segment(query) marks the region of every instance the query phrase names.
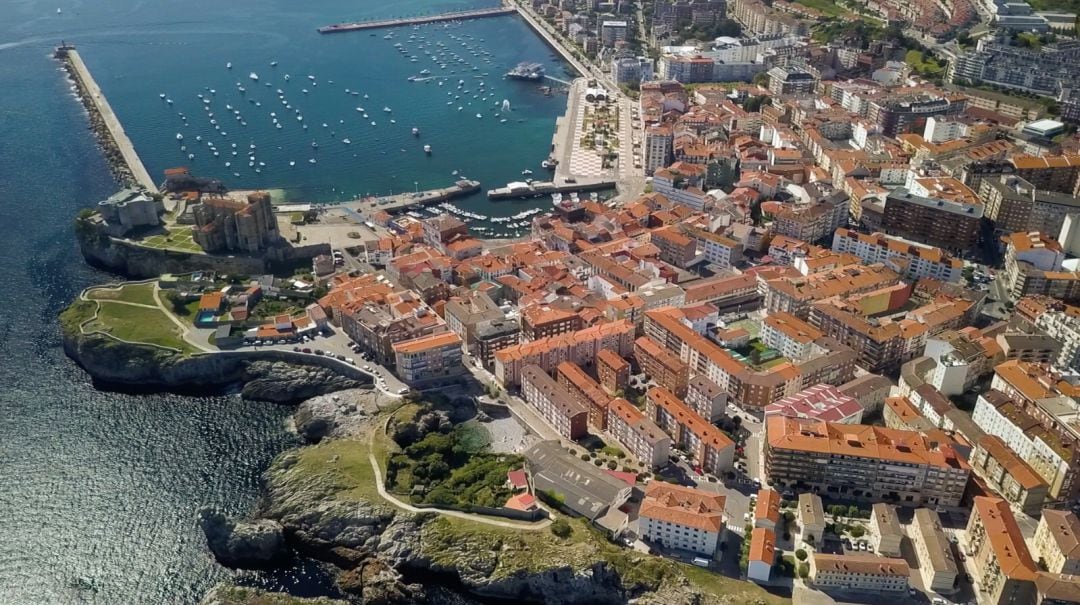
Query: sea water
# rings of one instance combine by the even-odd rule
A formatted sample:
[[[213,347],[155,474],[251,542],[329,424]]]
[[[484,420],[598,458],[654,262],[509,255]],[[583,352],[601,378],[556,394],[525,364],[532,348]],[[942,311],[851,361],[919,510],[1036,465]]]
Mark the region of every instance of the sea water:
[[[114,278],[85,266],[75,246],[72,225],[77,212],[114,192],[115,185],[87,127],[86,117],[49,51],[63,39],[77,45],[153,175],[180,164],[237,188],[283,187],[297,200],[326,201],[362,193],[448,185],[455,170],[490,187],[518,178],[547,155],[555,115],[562,111],[564,98],[540,96],[533,84],[503,81],[500,74],[520,61],[545,62],[554,75],[561,75],[560,64],[516,16],[487,19],[444,28],[401,29],[392,41],[362,33],[318,35],[315,28],[332,22],[475,7],[469,2],[330,0],[316,3],[275,0],[148,2],[141,0],[25,0],[5,5],[0,23],[0,211],[5,227],[0,243],[0,532],[0,603],[13,605],[51,603],[195,603],[212,584],[234,575],[212,561],[196,523],[197,509],[208,504],[238,515],[252,509],[260,494],[260,475],[274,455],[297,443],[285,427],[291,409],[220,394],[198,397],[116,393],[97,389],[62,352],[56,316],[84,287]],[[406,78],[431,65],[402,58],[392,45],[414,33],[451,45],[451,34],[493,54],[493,65],[482,65],[492,107],[506,97],[512,105],[506,124],[475,104],[460,112],[446,110],[445,90],[466,73],[443,85],[409,83]],[[215,142],[219,152],[255,142],[261,174],[244,166],[239,179],[202,148],[191,162],[179,150],[174,134],[184,132],[186,141],[214,132],[196,95],[216,89],[215,115],[224,114],[225,103],[242,108],[248,128],[227,124],[228,137]],[[291,123],[279,130],[234,93],[239,80],[267,111],[289,72],[289,102],[302,110],[308,133]],[[240,581],[318,593],[318,570],[301,566],[276,575],[241,575]],[[318,130],[342,118],[349,126],[335,126],[337,139],[351,138],[348,148]],[[364,105],[372,119],[359,123],[354,106]],[[367,100],[344,94],[345,87],[370,95]],[[178,123],[178,110],[189,116],[190,130]],[[489,202],[477,198],[472,208],[482,212]],[[175,102],[171,108],[157,96],[163,91]],[[419,148],[426,143],[434,148],[429,158]],[[522,210],[511,203],[506,215]]]

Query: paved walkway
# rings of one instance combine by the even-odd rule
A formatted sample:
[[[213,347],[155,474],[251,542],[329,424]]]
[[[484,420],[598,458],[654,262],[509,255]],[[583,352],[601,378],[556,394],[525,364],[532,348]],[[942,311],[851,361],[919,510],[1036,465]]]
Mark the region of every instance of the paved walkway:
[[[393,505],[405,511],[416,513],[436,513],[442,515],[498,527],[530,531],[538,531],[546,528],[553,522],[550,517],[538,522],[522,522],[508,520],[504,521],[478,515],[456,511],[431,508],[419,508],[398,499],[384,490],[383,475],[369,442],[369,460],[374,471],[377,491],[382,498]],[[374,439],[374,432],[370,438]]]

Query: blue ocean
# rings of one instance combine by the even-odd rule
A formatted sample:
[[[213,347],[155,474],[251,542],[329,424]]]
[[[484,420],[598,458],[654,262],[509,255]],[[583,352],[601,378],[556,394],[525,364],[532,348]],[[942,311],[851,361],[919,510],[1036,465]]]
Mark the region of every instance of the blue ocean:
[[[177,165],[225,181],[231,188],[282,188],[289,200],[320,202],[448,185],[461,175],[476,179],[489,189],[520,178],[523,170],[536,170],[549,152],[555,117],[564,110],[565,96],[546,96],[533,84],[505,80],[501,75],[521,61],[544,63],[552,76],[564,78],[563,66],[517,16],[508,16],[448,25],[361,33],[319,35],[315,28],[330,23],[491,6],[490,2],[432,0],[287,2],[282,0],[151,2],[143,0],[8,0],[0,18],[0,215],[8,226],[0,242],[0,419],[0,603],[15,605],[50,603],[195,603],[210,586],[233,575],[210,558],[194,519],[199,506],[212,505],[240,515],[258,502],[261,473],[273,456],[296,443],[287,429],[290,408],[243,401],[230,393],[201,397],[118,393],[98,390],[61,350],[56,314],[86,286],[115,278],[84,266],[75,245],[71,220],[78,211],[115,192],[115,185],[51,49],[63,40],[78,47],[154,177]],[[242,576],[241,581],[317,595],[323,584],[318,568],[304,564],[276,575]],[[490,203],[481,194],[458,205],[494,216],[515,214],[539,201]]]

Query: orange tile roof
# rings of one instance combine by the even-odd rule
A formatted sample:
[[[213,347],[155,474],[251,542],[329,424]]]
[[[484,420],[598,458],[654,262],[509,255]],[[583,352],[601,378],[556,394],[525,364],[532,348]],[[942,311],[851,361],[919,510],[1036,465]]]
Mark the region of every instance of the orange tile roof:
[[[396,353],[409,354],[418,353],[449,346],[460,346],[462,341],[459,335],[451,331],[425,336],[410,340],[395,343],[391,346]]]
[[[847,456],[858,458],[882,460],[946,468],[970,469],[970,465],[952,448],[956,442],[944,431],[934,430],[924,432],[893,429],[867,425],[841,424],[771,415],[766,418],[766,434],[768,447],[790,451]]]
[[[213,292],[204,294],[200,297],[199,306],[199,311],[218,311],[222,306],[224,296],[222,292]]]
[[[757,520],[766,519],[774,523],[778,523],[780,518],[780,510],[781,496],[776,490],[766,488],[759,490],[756,505],[755,503],[754,518]]]
[[[600,351],[597,356],[597,360],[603,362],[616,371],[620,371],[625,368],[629,368],[629,363],[614,351],[610,349],[606,348]]]
[[[1023,536],[1010,509],[1008,502],[999,498],[976,496],[974,500],[974,509],[985,529],[986,535],[1002,573],[1009,579],[1024,581],[1035,581],[1038,570],[1031,556]]]
[[[734,442],[718,428],[703,418],[686,405],[682,400],[663,387],[654,387],[647,392],[647,397],[657,405],[672,415],[677,423],[684,426],[700,439],[702,443],[715,449],[722,450],[734,446]]]
[[[826,572],[855,573],[865,575],[874,575],[908,577],[910,573],[910,567],[904,559],[888,558],[871,555],[844,555],[821,553],[813,553],[815,572]]]
[[[752,531],[749,558],[750,561],[762,562],[772,565],[775,563],[775,545],[776,541],[775,532],[767,528],[756,528]]]
[[[1047,482],[1042,479],[1035,470],[1022,459],[998,437],[994,435],[985,435],[978,442],[979,447],[987,451],[991,457],[1013,477],[1024,489],[1028,490],[1048,486]]]
[[[654,480],[647,485],[640,509],[639,516],[719,534],[724,528],[723,514],[726,496],[669,483]]]
[[[765,324],[781,332],[790,339],[802,344],[808,344],[823,337],[824,333],[802,320],[786,312],[775,312],[767,316],[765,320]]]
[[[615,322],[595,325],[576,332],[558,335],[512,346],[495,352],[496,358],[504,363],[524,359],[535,354],[541,354],[562,347],[568,347],[587,342],[594,342],[609,336],[634,332],[635,325],[628,320],[623,319]]]

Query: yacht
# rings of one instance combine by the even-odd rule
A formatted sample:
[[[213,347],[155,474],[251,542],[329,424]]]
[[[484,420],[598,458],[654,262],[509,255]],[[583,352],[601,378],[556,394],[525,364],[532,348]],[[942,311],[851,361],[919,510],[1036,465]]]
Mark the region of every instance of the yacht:
[[[258,81],[259,77],[258,76],[255,72],[251,72],[249,75],[249,78],[254,81]]]
[[[232,69],[232,64],[231,62],[227,62],[226,64],[226,68],[228,69]]]
[[[415,127],[413,127],[411,131],[413,136],[419,136],[420,132],[419,128]]]
[[[383,110],[383,111],[388,113],[393,111],[392,110],[392,109],[388,107],[384,107]]]
[[[429,155],[432,153],[432,148],[430,144],[425,144],[423,148],[425,153]]]

